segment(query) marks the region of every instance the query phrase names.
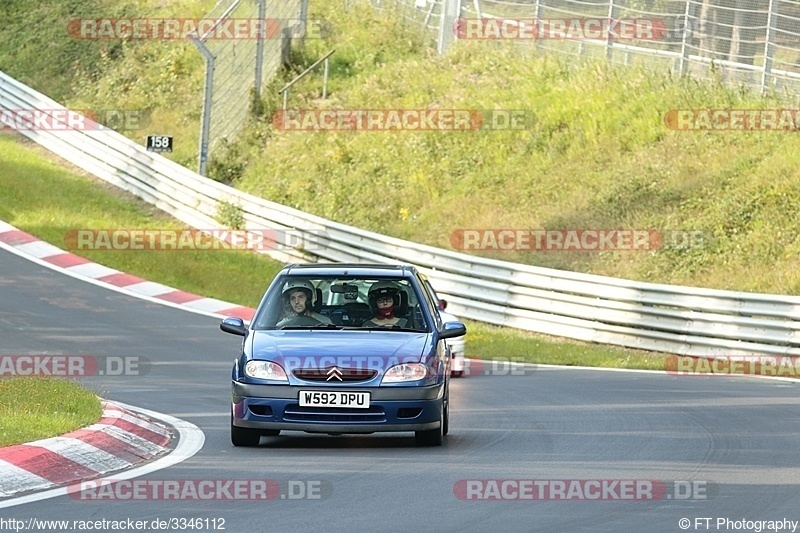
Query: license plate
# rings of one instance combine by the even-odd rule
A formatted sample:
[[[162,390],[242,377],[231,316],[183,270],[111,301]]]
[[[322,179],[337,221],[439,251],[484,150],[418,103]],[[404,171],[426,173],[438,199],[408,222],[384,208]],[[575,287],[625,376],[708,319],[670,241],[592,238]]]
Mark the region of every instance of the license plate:
[[[336,407],[359,408],[369,408],[370,400],[370,392],[328,391],[300,391],[299,396],[299,405],[302,407]]]

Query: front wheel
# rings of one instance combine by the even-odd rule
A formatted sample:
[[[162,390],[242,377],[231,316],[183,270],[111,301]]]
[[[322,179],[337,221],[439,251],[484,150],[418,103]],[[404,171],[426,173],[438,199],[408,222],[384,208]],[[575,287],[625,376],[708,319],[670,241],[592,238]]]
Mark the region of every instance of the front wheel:
[[[255,429],[238,427],[233,424],[233,420],[231,418],[231,441],[234,446],[252,447],[258,445],[260,441],[261,433],[260,431]]]
[[[443,400],[440,408],[439,419],[439,427],[435,429],[418,431],[415,432],[415,442],[417,446],[441,446],[444,440],[446,420],[445,419],[445,401]]]

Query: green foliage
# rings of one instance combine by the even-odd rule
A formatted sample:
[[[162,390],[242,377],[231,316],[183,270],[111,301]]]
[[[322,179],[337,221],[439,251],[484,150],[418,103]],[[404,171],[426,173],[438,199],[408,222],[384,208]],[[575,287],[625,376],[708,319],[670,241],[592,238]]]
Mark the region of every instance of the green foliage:
[[[208,177],[222,183],[230,185],[242,176],[247,164],[241,145],[235,143],[231,144],[225,139],[216,149],[213,155],[210,159],[208,167]]]
[[[225,201],[219,201],[217,207],[217,213],[216,220],[228,228],[237,230],[244,229],[245,225],[243,210],[241,206]]]

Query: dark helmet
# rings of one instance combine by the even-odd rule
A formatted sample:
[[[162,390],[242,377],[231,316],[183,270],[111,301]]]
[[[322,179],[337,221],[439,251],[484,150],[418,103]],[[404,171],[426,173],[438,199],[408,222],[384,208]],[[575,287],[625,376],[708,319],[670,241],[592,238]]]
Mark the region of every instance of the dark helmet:
[[[382,296],[392,296],[393,300],[393,305],[398,306],[399,304],[399,289],[392,281],[378,281],[371,286],[368,292],[368,297],[369,305],[373,310],[377,308],[377,299]]]

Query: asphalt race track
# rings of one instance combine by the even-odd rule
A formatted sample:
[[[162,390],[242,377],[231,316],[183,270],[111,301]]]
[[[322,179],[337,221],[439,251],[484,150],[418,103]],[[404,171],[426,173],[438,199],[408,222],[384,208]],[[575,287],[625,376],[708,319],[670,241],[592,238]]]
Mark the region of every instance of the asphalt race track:
[[[0,355],[43,353],[140,358],[145,375],[86,377],[81,380],[104,397],[185,419],[202,428],[206,441],[201,451],[181,464],[138,478],[144,480],[275,480],[282,492],[269,501],[179,501],[169,500],[83,501],[65,496],[3,509],[0,518],[83,521],[200,518],[231,532],[312,531],[559,531],[615,532],[682,531],[678,520],[688,517],[691,531],[735,531],[717,526],[717,520],[800,520],[800,406],[797,383],[747,378],[676,377],[663,374],[536,368],[519,375],[483,375],[453,380],[450,436],[442,448],[415,448],[411,434],[334,437],[289,433],[277,438],[263,438],[258,448],[234,448],[229,441],[229,370],[241,339],[219,331],[218,320],[136,299],[67,277],[0,250]],[[609,499],[560,497],[553,480],[624,480],[668,487],[658,498]],[[491,489],[491,482],[473,480],[545,480],[553,498],[498,501],[504,495]],[[506,498],[516,498],[517,482],[501,483]],[[675,489],[675,480],[681,490],[693,485],[697,499]],[[491,500],[465,500],[467,484],[471,497],[495,497]],[[587,481],[573,483],[589,492]],[[300,497],[311,490],[313,498]]]

